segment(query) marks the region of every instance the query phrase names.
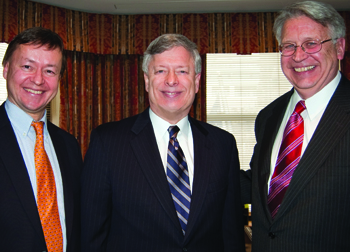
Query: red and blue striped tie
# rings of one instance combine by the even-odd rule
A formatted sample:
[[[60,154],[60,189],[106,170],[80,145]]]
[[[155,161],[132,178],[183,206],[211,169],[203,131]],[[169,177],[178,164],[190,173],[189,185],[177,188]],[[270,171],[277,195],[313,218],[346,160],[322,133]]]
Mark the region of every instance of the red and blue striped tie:
[[[304,123],[303,119],[300,114],[306,109],[305,102],[303,101],[299,101],[296,106],[294,111],[290,117],[285,128],[281,145],[275,167],[273,175],[270,183],[269,192],[267,199],[269,209],[271,213],[272,218],[275,217],[291,180],[293,174],[299,162],[301,154],[304,135]]]
[[[185,235],[190,208],[191,195],[188,170],[186,160],[183,152],[178,142],[177,138],[177,134],[180,129],[176,126],[170,126],[168,130],[170,137],[168,148],[167,163],[167,178],[174,203],[177,215],[179,219],[182,229],[183,235]]]

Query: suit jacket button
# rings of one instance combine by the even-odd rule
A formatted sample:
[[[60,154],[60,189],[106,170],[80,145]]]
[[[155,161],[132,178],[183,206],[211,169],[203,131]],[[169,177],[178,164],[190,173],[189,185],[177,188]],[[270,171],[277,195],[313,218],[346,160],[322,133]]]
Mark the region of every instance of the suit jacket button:
[[[268,234],[271,239],[274,239],[276,237],[274,233],[273,232],[269,232],[269,234]]]

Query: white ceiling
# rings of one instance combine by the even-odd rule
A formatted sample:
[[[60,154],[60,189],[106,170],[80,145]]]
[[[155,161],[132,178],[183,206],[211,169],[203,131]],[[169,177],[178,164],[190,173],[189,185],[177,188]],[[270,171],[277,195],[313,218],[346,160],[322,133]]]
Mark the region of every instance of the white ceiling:
[[[157,14],[180,13],[219,13],[250,12],[268,12],[277,11],[293,2],[289,0],[34,0],[37,2],[79,11],[94,13],[117,14],[123,15],[128,14]],[[350,10],[350,0],[319,0],[331,4],[339,11]]]

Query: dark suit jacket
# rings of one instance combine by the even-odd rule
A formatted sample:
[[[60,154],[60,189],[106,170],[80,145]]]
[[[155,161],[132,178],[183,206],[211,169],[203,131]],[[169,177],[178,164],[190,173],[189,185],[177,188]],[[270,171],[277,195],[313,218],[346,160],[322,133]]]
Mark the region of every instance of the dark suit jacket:
[[[286,252],[315,251],[319,252],[350,251],[350,141],[350,82],[343,76],[339,85],[329,103],[295,171],[288,189],[282,202],[279,210],[273,221],[267,206],[267,183],[270,171],[271,152],[275,138],[293,90],[280,97],[261,111],[256,120],[255,130],[257,142],[251,162],[251,171],[241,176],[243,191],[249,192],[249,182],[248,178],[251,174],[252,182],[252,201],[253,251]],[[243,200],[247,201],[246,194],[242,194]]]
[[[190,213],[186,235],[182,235],[181,227],[174,206],[152,126],[148,109],[139,115],[116,122],[105,124],[93,131],[89,148],[85,158],[82,180],[82,252],[95,251],[141,252],[154,251],[165,252],[194,251],[199,252],[244,251],[243,222],[239,183],[239,162],[235,139],[232,135],[220,129],[205,123],[199,122],[190,118],[190,122],[194,141],[194,178]]]
[[[15,134],[6,113],[4,103],[0,108],[0,217],[0,251],[9,252],[38,252],[47,251],[36,203],[29,177]],[[64,198],[67,238],[67,252],[75,252],[80,251],[80,178],[80,172],[82,165],[81,153],[75,138],[66,132],[48,122],[48,130],[53,143],[60,167],[64,192]]]

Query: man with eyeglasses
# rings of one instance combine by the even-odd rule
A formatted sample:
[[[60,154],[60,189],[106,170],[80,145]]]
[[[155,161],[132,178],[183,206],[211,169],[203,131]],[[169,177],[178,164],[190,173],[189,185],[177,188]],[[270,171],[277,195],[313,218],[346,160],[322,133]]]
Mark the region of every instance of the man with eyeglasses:
[[[256,143],[251,161],[251,170],[241,173],[242,198],[244,202],[252,204],[253,251],[283,252],[308,251],[350,251],[350,82],[339,71],[339,60],[343,59],[345,48],[345,27],[344,20],[332,6],[320,2],[306,1],[293,4],[281,11],[274,24],[274,31],[280,46],[282,70],[293,87],[291,91],[276,99],[258,114],[255,125]]]

